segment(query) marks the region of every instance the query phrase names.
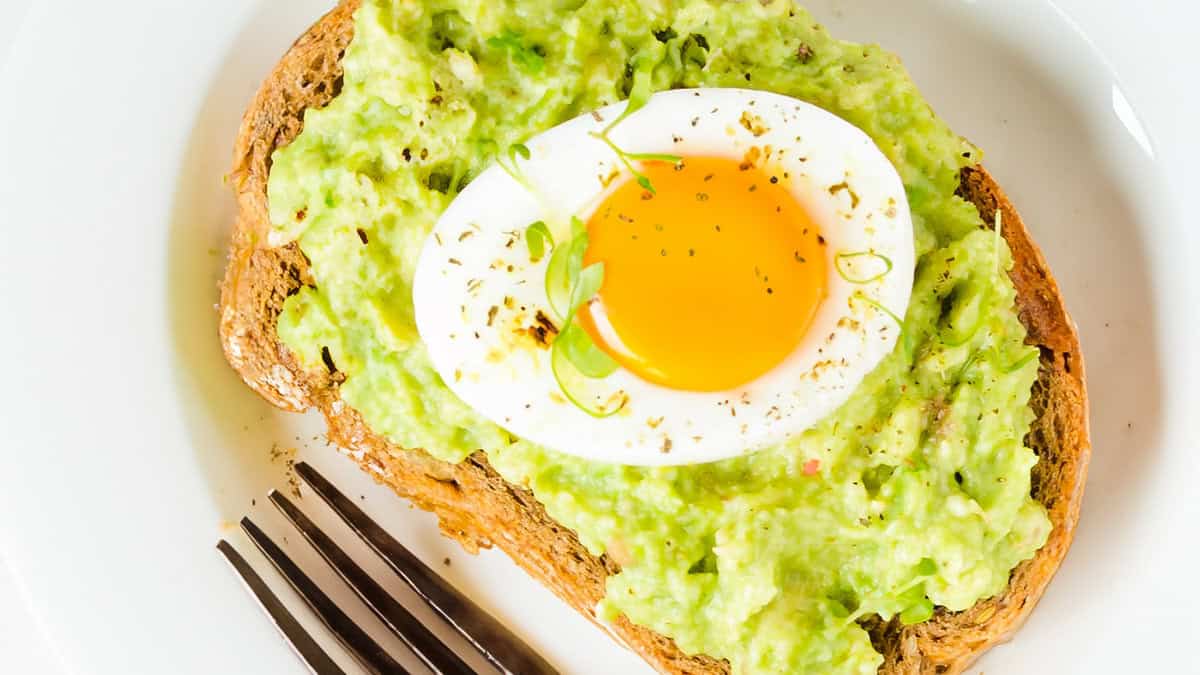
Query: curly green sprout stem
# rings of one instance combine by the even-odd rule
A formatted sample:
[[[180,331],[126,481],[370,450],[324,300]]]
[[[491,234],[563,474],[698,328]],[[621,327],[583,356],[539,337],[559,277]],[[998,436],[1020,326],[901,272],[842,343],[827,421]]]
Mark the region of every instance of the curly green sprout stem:
[[[610,132],[619,124],[647,103],[651,94],[650,72],[641,68],[634,75],[634,81],[625,107],[621,114],[599,132],[588,132],[594,137],[605,143],[614,153],[642,188],[653,194],[657,194],[656,190],[647,176],[636,169],[631,162],[638,161],[659,161],[677,164],[684,158],[676,155],[663,153],[628,153],[615,144],[610,137]]]
[[[871,250],[866,251],[848,252],[840,252],[835,255],[835,268],[840,276],[849,283],[860,284],[868,284],[880,280],[893,270],[893,262],[889,257]],[[869,257],[880,260],[885,264],[885,270],[867,278],[854,278],[843,267],[843,261],[849,261],[862,257]]]
[[[851,306],[855,300],[859,300],[887,315],[895,321],[902,330],[903,328],[903,320],[895,313],[881,303],[867,296],[861,292],[856,292],[848,298]]]

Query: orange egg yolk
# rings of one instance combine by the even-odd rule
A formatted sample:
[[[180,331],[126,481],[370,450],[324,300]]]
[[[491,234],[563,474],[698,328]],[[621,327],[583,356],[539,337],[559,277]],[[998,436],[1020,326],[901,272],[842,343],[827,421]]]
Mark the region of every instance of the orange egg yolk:
[[[653,194],[629,179],[620,185],[598,206],[587,224],[589,243],[584,263],[604,262],[605,276],[597,298],[579,310],[579,321],[595,342],[626,368],[646,380],[678,390],[720,391],[746,384],[769,371],[793,352],[803,337],[826,291],[825,243],[806,212],[785,186],[785,178],[732,159],[690,156],[678,164],[655,162],[641,168],[656,190]]]

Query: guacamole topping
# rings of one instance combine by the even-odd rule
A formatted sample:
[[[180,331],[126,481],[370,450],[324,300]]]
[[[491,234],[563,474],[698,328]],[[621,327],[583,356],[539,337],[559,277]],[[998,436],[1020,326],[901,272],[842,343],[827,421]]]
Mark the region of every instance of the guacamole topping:
[[[728,659],[735,673],[873,673],[882,661],[859,622],[873,614],[910,623],[929,619],[936,605],[958,611],[1005,589],[1011,568],[1041,547],[1051,527],[1044,509],[1030,497],[1030,469],[1038,459],[1022,442],[1033,416],[1027,402],[1039,366],[1014,309],[1010,251],[955,192],[960,167],[977,162],[980,154],[936,117],[896,58],[878,47],[833,40],[803,9],[782,0],[758,2],[603,0],[366,0],[358,12],[341,93],[324,109],[307,111],[303,134],[275,154],[268,188],[274,237],[296,240],[311,261],[314,284],[288,299],[277,329],[282,340],[311,368],[331,363],[346,376],[340,393],[379,434],[453,463],[480,448],[506,480],[529,487],[555,519],[575,530],[589,551],[609,554],[623,569],[608,581],[600,612],[608,620],[619,614],[673,638],[684,651]],[[839,410],[793,441],[737,458],[704,465],[643,468],[583,461],[512,437],[458,400],[434,372],[413,323],[411,283],[422,242],[443,209],[502,150],[579,114],[624,99],[636,77],[649,77],[655,90],[677,87],[749,87],[773,91],[815,103],[865,130],[893,162],[905,184],[912,212],[918,261],[914,288],[898,345]]]

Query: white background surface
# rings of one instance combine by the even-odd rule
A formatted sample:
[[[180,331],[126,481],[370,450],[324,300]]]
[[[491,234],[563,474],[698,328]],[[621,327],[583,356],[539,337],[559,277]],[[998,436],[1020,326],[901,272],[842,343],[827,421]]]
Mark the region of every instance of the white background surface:
[[[0,551],[0,650],[10,661],[9,665],[14,673],[44,673],[48,675],[56,675],[62,671],[52,651],[25,606],[25,600],[19,593]],[[0,6],[0,55],[6,54],[11,40],[32,0],[12,0]]]
[[[206,672],[298,672],[293,661],[222,569],[209,547],[224,530],[211,514],[233,519],[249,508],[245,498],[278,483],[278,469],[261,460],[230,461],[212,448],[263,448],[292,439],[294,430],[234,387],[202,322],[171,344],[130,339],[163,332],[165,297],[204,301],[205,292],[169,287],[164,249],[220,247],[221,186],[205,182],[222,173],[234,121],[222,117],[248,100],[255,83],[322,2],[82,3],[65,19],[19,35],[23,55],[4,71],[5,92],[4,107],[46,103],[38,117],[75,122],[35,138],[13,132],[1,148],[41,149],[20,157],[23,171],[4,174],[2,224],[14,241],[1,252],[0,293],[6,318],[15,307],[17,339],[0,335],[14,383],[3,396],[6,474],[0,475],[0,552],[13,560],[70,671],[103,673]],[[980,665],[989,672],[1200,672],[1193,645],[1199,634],[1196,580],[1199,465],[1195,427],[1199,288],[1195,267],[1198,245],[1194,218],[1184,220],[1182,207],[1200,177],[1190,161],[1198,148],[1195,36],[1198,15],[1190,3],[1126,3],[1065,0],[1057,4],[1113,67],[1122,90],[1144,123],[1155,161],[1138,152],[1111,117],[1112,104],[1084,42],[1066,41],[1048,3],[913,1],[902,11],[976,31],[931,39],[913,34],[893,2],[824,0],[811,5],[841,36],[880,42],[901,52],[939,111],[991,153],[987,161],[1028,218],[1081,325],[1091,378],[1097,450],[1078,539],[1063,569],[1025,630]],[[618,672],[634,665],[600,643],[593,631],[491,553],[474,560],[434,536],[426,518],[406,515],[398,527],[428,560],[453,557],[452,578],[520,628],[570,672]],[[152,56],[166,72],[134,120],[64,111],[65,106],[105,104],[105,68],[130,68]],[[55,673],[13,586],[0,580],[0,649],[11,672]],[[96,402],[69,387],[77,364],[88,363],[111,384],[110,401]],[[200,236],[169,242],[161,231],[191,211],[215,217]],[[35,278],[71,309],[72,324],[31,301],[24,285]],[[62,266],[64,255],[96,276],[57,284],[32,272]],[[75,337],[108,351],[106,361],[58,362],[50,357],[80,349]],[[106,269],[83,257],[115,242],[131,256]],[[24,5],[0,2],[0,55]],[[183,378],[175,349],[198,354],[214,371]],[[222,394],[209,416],[196,414],[191,389]],[[978,43],[955,59],[937,58],[939,46],[920,42]],[[117,21],[135,34],[112,44],[96,37]],[[103,306],[133,289],[150,306]],[[171,590],[170,603],[140,597],[146,587]],[[219,256],[191,267],[202,278],[220,268]],[[345,468],[314,442],[323,470]],[[72,201],[82,194],[96,195],[90,216]],[[364,484],[368,506],[392,503]],[[73,467],[104,482],[99,489],[79,481]],[[74,134],[90,118],[114,124]],[[79,144],[115,139],[105,153]],[[91,520],[124,512],[143,520]],[[56,233],[61,251],[37,243]],[[68,187],[44,192],[50,175]],[[1062,110],[1095,112],[1063,121]],[[498,575],[507,597],[488,588]],[[28,197],[49,194],[33,211]],[[221,616],[227,634],[202,610]],[[197,613],[172,616],[172,605]],[[178,473],[181,461],[199,470]]]

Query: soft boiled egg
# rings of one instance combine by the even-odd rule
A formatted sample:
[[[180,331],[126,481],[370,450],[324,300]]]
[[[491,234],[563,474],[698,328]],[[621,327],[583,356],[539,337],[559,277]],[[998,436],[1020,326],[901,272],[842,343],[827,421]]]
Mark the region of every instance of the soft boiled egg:
[[[818,107],[782,95],[741,89],[695,89],[660,92],[602,136],[601,132],[626,109],[622,102],[579,117],[538,135],[475,178],[442,214],[422,251],[413,283],[417,328],[439,375],[458,397],[509,432],[551,449],[595,460],[644,465],[698,463],[754,451],[804,432],[840,405],[896,343],[913,284],[913,231],[904,188],[894,168],[866,133]],[[572,315],[547,287],[547,267],[556,256],[536,248],[570,245],[573,229],[586,234],[582,265],[602,263],[603,279]],[[569,317],[616,366],[600,378],[556,377],[551,348]]]

